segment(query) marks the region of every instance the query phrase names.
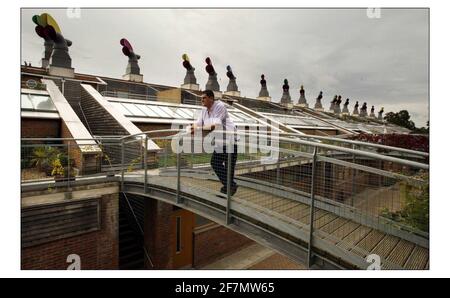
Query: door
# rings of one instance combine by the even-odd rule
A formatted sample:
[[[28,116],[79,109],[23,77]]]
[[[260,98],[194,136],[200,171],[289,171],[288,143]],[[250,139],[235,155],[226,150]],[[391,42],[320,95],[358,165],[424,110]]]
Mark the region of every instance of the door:
[[[193,234],[195,215],[187,210],[179,209],[174,211],[172,217],[172,222],[174,239],[173,252],[173,259],[174,269],[188,267],[192,267],[193,255]]]

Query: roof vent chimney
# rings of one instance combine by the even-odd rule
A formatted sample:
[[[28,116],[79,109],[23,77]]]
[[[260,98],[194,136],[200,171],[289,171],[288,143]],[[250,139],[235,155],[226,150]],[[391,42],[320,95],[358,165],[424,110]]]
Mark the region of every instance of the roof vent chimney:
[[[44,39],[44,48],[45,46],[44,56],[42,59],[42,67],[47,68],[50,75],[69,77],[74,77],[74,70],[71,66],[71,58],[69,54],[69,48],[72,44],[72,42],[64,37],[59,26],[52,16],[46,13],[33,16],[32,20],[37,25],[35,29],[36,33],[42,38]]]
[[[336,105],[338,97],[336,94],[331,102],[331,104],[329,110],[330,112],[334,113],[336,108]]]
[[[234,75],[230,65],[228,65],[227,68],[227,72],[226,74],[229,79],[229,83],[227,87],[227,91],[224,93],[227,95],[236,96],[240,96],[240,92],[236,83],[236,78]]]
[[[261,83],[261,88],[258,96],[257,99],[265,101],[271,101],[271,98],[268,91],[267,87],[267,83],[265,79],[265,75],[263,73],[261,76],[260,85]]]
[[[375,108],[373,105],[371,108],[370,117],[372,118],[376,118],[375,113]]]
[[[300,97],[297,105],[301,107],[308,107],[308,104],[306,99],[305,94],[304,86],[302,85],[301,84],[300,93]]]
[[[340,105],[342,101],[341,97],[342,99],[341,95],[339,95],[335,104],[334,109],[334,113],[338,115],[340,115],[341,111],[341,109]]]
[[[184,84],[181,85],[181,89],[199,90],[199,86],[196,79],[194,71],[195,71],[195,68],[191,65],[190,60],[187,54],[183,54],[182,56],[183,62],[183,66],[186,70],[186,74],[184,80]]]
[[[289,90],[289,86],[288,81],[286,78],[282,87],[283,89],[283,94],[281,99],[280,102],[281,105],[287,108],[292,108],[293,106]]]
[[[206,57],[205,61],[207,65],[205,68],[206,71],[209,75],[208,80],[205,87],[205,90],[212,90],[217,98],[222,98],[222,93],[220,92],[220,88],[219,84],[217,80],[217,73],[216,73],[211,61],[210,57]]]
[[[383,118],[384,108],[383,106],[380,111],[378,113],[378,120],[381,120],[382,122]]]
[[[324,109],[322,105],[321,100],[323,97],[323,93],[321,90],[316,100],[316,102],[314,108],[317,111],[324,111]]]
[[[367,104],[368,103],[364,102],[362,107],[361,108],[360,113],[360,117],[367,117],[368,113],[367,115]]]
[[[124,38],[120,39],[120,43],[122,46],[122,50],[123,54],[129,58],[128,60],[128,64],[127,66],[125,75],[123,75],[123,78],[129,81],[136,82],[143,82],[143,76],[140,72],[140,68],[138,64],[138,60],[142,57],[141,56],[135,53],[133,49],[133,48],[128,40]]]
[[[352,114],[352,116],[359,117],[360,113],[359,108],[359,103],[357,100]]]

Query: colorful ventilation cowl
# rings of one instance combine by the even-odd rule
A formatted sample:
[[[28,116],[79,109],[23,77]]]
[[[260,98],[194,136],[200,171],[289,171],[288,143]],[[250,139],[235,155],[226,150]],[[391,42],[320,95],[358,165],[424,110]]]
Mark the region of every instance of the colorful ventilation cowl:
[[[71,59],[68,52],[68,48],[72,45],[71,41],[64,38],[62,34],[61,30],[58,24],[54,18],[50,14],[44,13],[40,15],[33,15],[32,20],[36,25],[35,30],[38,36],[44,39],[45,43],[44,44],[45,48],[44,57],[42,61],[44,67],[48,62],[52,66],[63,68],[71,68]]]
[[[123,38],[119,41],[122,46],[122,53],[129,58],[124,78],[129,79],[127,80],[142,82],[143,77],[140,73],[140,68],[138,64],[138,60],[142,57],[141,56],[135,53],[133,48],[131,44],[127,39]]]

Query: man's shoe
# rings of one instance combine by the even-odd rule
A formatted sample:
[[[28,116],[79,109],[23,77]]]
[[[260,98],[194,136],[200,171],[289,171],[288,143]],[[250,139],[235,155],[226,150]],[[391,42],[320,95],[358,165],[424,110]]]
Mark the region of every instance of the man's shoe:
[[[227,187],[223,186],[220,190],[221,193],[226,195],[227,193]]]
[[[238,186],[239,185],[235,184],[231,186],[231,196],[233,196],[237,191]],[[220,192],[226,195],[227,195],[227,188],[228,187],[224,186],[220,189]]]
[[[233,195],[237,192],[238,186],[236,183],[235,185],[231,186],[231,196],[235,196]]]

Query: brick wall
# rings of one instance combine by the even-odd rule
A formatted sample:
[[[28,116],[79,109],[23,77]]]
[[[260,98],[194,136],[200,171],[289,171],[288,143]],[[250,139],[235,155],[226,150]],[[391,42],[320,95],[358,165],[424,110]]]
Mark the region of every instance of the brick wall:
[[[70,264],[66,262],[69,255],[76,254],[81,257],[81,270],[114,270],[118,268],[118,194],[111,194],[101,196],[101,205],[100,209],[101,215],[101,229],[95,232],[55,241],[32,247],[23,248],[21,252],[21,266],[22,270],[65,270]]]
[[[181,89],[179,88],[176,88],[172,89],[160,91],[157,94],[157,100],[163,102],[168,102],[178,104],[182,103],[181,102]]]
[[[171,226],[171,215],[173,211],[173,206],[156,200],[146,199],[145,204],[144,233],[144,241],[154,265],[155,269],[172,269],[173,267],[172,249],[175,241],[173,233],[173,229]]]
[[[61,119],[43,119],[25,118],[21,118],[21,138],[44,138],[51,137],[56,138],[60,137],[61,125]]]
[[[217,260],[244,247],[254,243],[253,241],[240,234],[219,225],[214,224],[213,226],[207,229],[201,229],[195,232],[194,233],[194,254],[193,267],[196,268],[201,267]]]

